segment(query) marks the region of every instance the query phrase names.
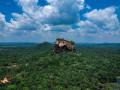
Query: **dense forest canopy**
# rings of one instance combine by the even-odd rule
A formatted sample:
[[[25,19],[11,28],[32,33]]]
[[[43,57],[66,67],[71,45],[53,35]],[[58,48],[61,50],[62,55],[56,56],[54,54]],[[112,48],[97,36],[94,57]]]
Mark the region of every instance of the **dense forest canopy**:
[[[118,44],[107,44],[109,45],[104,44],[98,45],[94,44],[88,45],[76,44],[77,52],[78,53],[64,52],[57,54],[53,51],[53,45],[49,43],[45,42],[40,44],[39,43],[36,47],[36,44],[26,45],[4,45],[0,45],[0,80],[2,80],[6,77],[7,78],[9,82],[4,84],[0,82],[0,90],[7,90],[5,89],[12,90],[41,90],[45,89],[46,90],[48,89],[53,90],[62,90],[66,89],[71,90],[111,90],[120,87],[120,84],[116,82],[120,75],[120,45]]]

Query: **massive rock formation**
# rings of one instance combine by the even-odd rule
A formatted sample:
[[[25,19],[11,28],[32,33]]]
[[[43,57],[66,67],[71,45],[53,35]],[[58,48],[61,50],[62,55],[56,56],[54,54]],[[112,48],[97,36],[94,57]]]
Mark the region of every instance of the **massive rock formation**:
[[[62,39],[56,39],[55,46],[54,47],[54,51],[57,53],[59,53],[63,51],[74,52],[75,54],[76,50],[75,43],[73,41],[69,41]]]

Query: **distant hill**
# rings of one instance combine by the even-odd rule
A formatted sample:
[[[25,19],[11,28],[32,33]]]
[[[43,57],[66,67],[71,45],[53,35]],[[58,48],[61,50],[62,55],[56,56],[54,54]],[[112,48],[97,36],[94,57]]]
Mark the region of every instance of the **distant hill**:
[[[31,46],[35,46],[37,43],[32,42],[34,43],[27,42],[29,43],[19,42],[10,42],[6,43],[8,42],[1,43],[0,41],[0,47],[20,47]]]
[[[38,44],[37,43],[36,48],[43,50],[47,50],[53,48],[53,45],[51,43],[47,42],[43,42]]]

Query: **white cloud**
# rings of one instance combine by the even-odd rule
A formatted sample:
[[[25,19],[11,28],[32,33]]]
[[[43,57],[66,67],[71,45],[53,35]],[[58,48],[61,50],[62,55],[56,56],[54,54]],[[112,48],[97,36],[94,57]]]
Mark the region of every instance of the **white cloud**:
[[[88,9],[90,9],[92,8],[88,5],[86,5],[87,10]]]
[[[30,31],[37,30],[43,30],[47,31],[50,30],[57,31],[55,30],[62,31],[68,31],[70,29],[71,25],[77,23],[79,20],[80,19],[79,14],[78,12],[84,8],[84,0],[70,0],[68,3],[68,0],[48,0],[46,1],[50,4],[43,7],[44,6],[38,6],[38,0],[14,0],[22,7],[23,13],[24,14],[12,13],[12,17],[9,23],[5,21],[5,17],[4,15],[0,13],[0,30],[8,30],[14,32],[14,30],[32,30]]]
[[[6,30],[6,24],[7,24],[5,20],[5,15],[4,15],[0,13],[0,31]]]
[[[81,21],[78,23],[76,24],[81,28],[76,29],[80,34],[81,35],[85,36],[86,35],[92,35],[90,34],[96,35],[96,33],[98,33],[100,29],[97,25],[87,20],[85,21]]]
[[[90,37],[99,38],[104,38],[107,36],[112,36],[116,35],[119,36],[120,34],[120,24],[118,20],[117,16],[115,13],[116,8],[114,7],[109,7],[104,9],[100,9],[100,10],[95,9],[88,13],[84,14],[84,17],[86,17],[86,19],[85,21],[81,21],[80,18],[80,10],[84,9],[84,0],[46,0],[49,4],[45,6],[38,6],[38,0],[14,0],[18,2],[18,6],[19,5],[22,7],[23,13],[21,14],[16,13],[12,13],[12,17],[9,23],[5,21],[5,15],[4,15],[0,13],[0,30],[6,30],[6,32],[0,32],[0,35],[3,36],[9,35],[9,37],[13,35],[14,36],[15,34],[17,38],[21,37],[20,41],[23,38],[32,38],[32,37],[37,39],[38,37],[42,39],[47,40],[51,38],[53,40],[58,37],[70,39],[78,41],[75,39],[77,38],[80,40],[85,40],[86,36],[90,41]],[[71,26],[75,24],[79,26],[79,28],[73,30],[71,27]],[[90,6],[86,5],[86,8],[90,9]]]
[[[51,26],[51,30],[54,31],[61,32],[65,32],[71,30],[71,26],[69,25],[57,25],[55,26]]]
[[[32,19],[35,20],[39,21],[38,20],[47,24],[57,25],[66,24],[74,24],[79,21],[79,14],[78,12],[83,9],[84,5],[84,0],[70,0],[68,3],[68,0],[48,0],[46,1],[50,4],[43,7],[37,5],[38,1],[39,0],[15,0],[17,1],[19,5],[21,5],[24,12],[25,13]]]
[[[118,28],[119,28],[120,24],[118,20],[117,15],[115,13],[115,9],[116,11],[115,7],[109,7],[105,9],[96,10],[98,9],[96,9],[88,13],[84,14],[85,17],[91,22],[95,24],[104,29],[110,30],[114,30]]]
[[[5,36],[3,37],[8,36],[2,32],[0,32],[0,36]]]
[[[24,12],[21,16],[21,14],[13,13],[12,16],[13,14],[13,19],[10,20],[11,24],[9,24],[9,27],[16,30],[36,30],[38,28],[37,21],[36,23],[33,19],[29,18]],[[40,27],[40,24],[39,25]]]
[[[79,33],[80,35],[85,36],[91,36],[102,38],[107,36],[120,35],[119,33],[118,35],[119,27],[120,29],[120,24],[116,14],[115,13],[116,8],[114,7],[109,7],[107,8],[98,10],[96,9],[88,13],[84,14],[84,18],[85,17],[88,19],[84,21],[80,21],[80,22],[76,24],[81,28],[76,29]]]

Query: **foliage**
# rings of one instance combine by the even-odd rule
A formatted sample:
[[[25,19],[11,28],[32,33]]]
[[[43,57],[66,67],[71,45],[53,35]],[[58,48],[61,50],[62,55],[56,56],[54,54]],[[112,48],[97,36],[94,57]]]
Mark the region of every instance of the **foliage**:
[[[116,77],[120,76],[120,68],[119,70],[120,64],[120,55],[119,50],[120,52],[120,46],[118,45],[77,45],[77,53],[63,52],[59,54],[57,54],[52,51],[52,47],[48,48],[47,47],[50,45],[46,44],[43,44],[38,47],[34,46],[14,47],[5,47],[1,46],[0,49],[0,79],[4,79],[2,78],[7,77],[10,82],[5,84],[0,83],[0,90],[15,90],[45,90],[49,89],[54,90],[58,90],[56,89],[62,90],[66,89],[71,90],[102,90],[100,89],[108,90],[112,88],[107,84],[116,82]],[[43,45],[46,48],[43,49]]]
[[[60,41],[65,39],[63,38],[58,38],[55,40],[59,40]]]
[[[45,42],[41,43],[35,46],[37,47],[34,48],[42,50],[46,50],[52,48],[54,46],[50,43],[48,42]]]
[[[73,41],[71,41],[71,45],[75,45],[75,42]]]

